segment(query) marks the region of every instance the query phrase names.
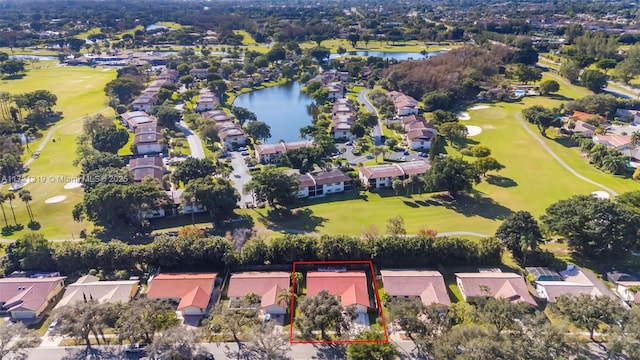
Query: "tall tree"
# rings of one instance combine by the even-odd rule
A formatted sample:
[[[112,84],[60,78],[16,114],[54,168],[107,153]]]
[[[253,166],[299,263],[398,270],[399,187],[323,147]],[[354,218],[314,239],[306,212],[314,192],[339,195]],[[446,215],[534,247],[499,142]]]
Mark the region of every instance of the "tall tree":
[[[244,310],[236,310],[218,305],[211,311],[209,318],[204,321],[204,329],[210,334],[221,334],[224,336],[231,336],[238,347],[238,353],[242,352],[243,346],[240,337],[244,333],[248,332],[250,328],[258,323],[257,313],[254,309]]]
[[[167,303],[145,298],[127,303],[122,314],[119,318],[116,325],[116,331],[120,341],[126,340],[132,343],[143,343],[150,344],[154,342],[156,334],[177,325],[177,320],[175,312],[171,305]]]
[[[577,297],[564,295],[557,298],[555,304],[551,310],[564,317],[578,328],[589,330],[590,338],[594,342],[594,334],[596,329],[603,324],[608,325],[617,325],[622,319],[624,310],[618,299],[614,299],[604,296],[592,296],[588,294],[581,294]]]
[[[396,346],[393,342],[387,342],[379,341],[385,339],[384,333],[383,335],[381,331],[370,329],[356,336],[356,340],[377,340],[380,342],[359,342],[350,344],[347,350],[347,360],[392,360],[397,359],[400,354]]]
[[[349,329],[351,321],[355,318],[355,309],[351,307],[344,308],[341,304],[337,297],[330,295],[326,290],[322,290],[315,296],[307,296],[300,302],[300,309],[301,317],[298,317],[296,326],[301,329],[304,335],[308,337],[312,336],[313,331],[320,331],[322,339],[328,339],[327,334],[328,329],[334,330],[338,338]]]
[[[266,325],[254,325],[249,333],[250,339],[247,344],[246,352],[258,359],[269,360],[275,360],[287,358],[287,353],[290,351],[291,347],[289,340],[280,330],[276,328],[273,322],[271,322]]]
[[[297,200],[298,181],[295,176],[286,174],[284,171],[271,166],[263,168],[260,172],[254,174],[252,179],[249,183],[245,185],[245,191],[249,192],[253,192],[258,199],[265,199],[272,208],[277,205],[286,206],[293,204]]]
[[[580,84],[585,87],[592,91],[597,93],[602,92],[607,85],[607,78],[605,74],[597,70],[586,70],[581,73],[580,78]]]
[[[182,197],[189,202],[193,197],[196,205],[200,205],[206,209],[211,217],[225,216],[226,217],[232,214],[234,209],[237,207],[237,203],[241,198],[235,189],[228,180],[208,176],[204,178],[198,178],[190,180],[185,187]]]
[[[89,336],[93,335],[97,343],[100,344],[100,337],[106,344],[106,339],[104,335],[104,330],[106,327],[106,318],[105,307],[95,301],[91,300],[86,302],[81,302],[71,305],[67,305],[57,310],[57,318],[58,324],[52,332],[56,335],[69,336],[73,337],[78,341],[83,341],[88,349],[92,346]]]
[[[185,160],[178,163],[171,175],[171,179],[172,183],[177,184],[181,183],[186,184],[192,180],[214,175],[217,168],[213,161],[209,159],[201,159],[190,157]]]
[[[639,247],[637,235],[640,228],[640,219],[637,214],[620,204],[607,200],[598,199],[590,195],[578,195],[565,200],[561,200],[548,207],[541,219],[551,232],[567,238],[569,248],[581,256],[591,258],[627,253]]]
[[[245,124],[245,129],[248,135],[255,139],[258,139],[262,141],[265,141],[271,137],[270,126],[264,122],[258,121],[250,121]]]
[[[5,196],[9,203],[13,217],[15,225],[18,226],[18,225],[14,209],[12,202],[16,198],[15,193],[10,191]]]
[[[153,341],[147,346],[146,351],[150,354],[162,354],[162,359],[192,359],[196,358],[197,354],[203,352],[202,347],[197,340],[197,334],[195,330],[176,325],[166,329],[154,337]]]
[[[245,125],[243,124],[248,121],[254,122],[252,121],[257,121],[257,118],[255,114],[247,109],[242,107],[232,106],[231,111],[233,114],[238,120],[241,125]]]
[[[2,193],[0,193],[0,209],[2,212],[5,224],[5,228],[9,228],[9,226],[6,214],[4,207],[4,203],[6,199],[6,194]]]
[[[538,223],[532,215],[526,211],[517,211],[506,218],[496,231],[495,236],[497,239],[503,242],[516,258],[522,259],[526,251],[523,251],[522,240],[523,236],[527,237],[528,241],[526,250],[537,250],[538,245],[542,240],[542,235]]]
[[[26,358],[26,353],[27,349],[35,347],[40,344],[41,340],[34,331],[28,329],[20,322],[15,323],[8,321],[2,321],[0,324],[0,359],[21,359]]]
[[[448,191],[451,197],[456,198],[462,192],[471,191],[474,184],[479,183],[480,179],[476,169],[473,165],[465,161],[461,158],[447,157],[443,159],[438,158],[433,161],[432,166],[425,174],[425,186],[427,191],[439,191],[443,190]]]
[[[136,96],[140,93],[142,89],[142,85],[129,78],[118,78],[111,81],[105,85],[105,93],[110,97],[117,100],[117,104],[127,104]]]

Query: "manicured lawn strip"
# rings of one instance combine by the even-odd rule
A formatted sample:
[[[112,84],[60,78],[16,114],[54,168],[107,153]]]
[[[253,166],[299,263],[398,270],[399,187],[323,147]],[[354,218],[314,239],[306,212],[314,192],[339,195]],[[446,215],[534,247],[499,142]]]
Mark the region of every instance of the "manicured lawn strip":
[[[38,48],[34,47],[32,48],[26,47],[28,48],[14,48],[12,49],[8,47],[0,47],[0,52],[4,52],[10,55],[34,55],[53,56],[58,54],[59,52],[51,50]]]
[[[82,189],[67,190],[63,188],[66,180],[77,176],[80,170],[72,165],[75,158],[76,138],[82,131],[82,121],[85,116],[101,111],[107,116],[113,116],[113,111],[105,105],[106,99],[103,89],[105,84],[115,77],[115,71],[111,69],[104,71],[100,68],[50,66],[29,71],[23,79],[2,82],[2,89],[13,94],[43,89],[47,89],[58,96],[58,104],[55,109],[63,112],[65,118],[52,126],[57,126],[53,138],[57,141],[48,143],[40,156],[31,165],[28,175],[37,178],[37,182],[27,184],[24,188],[30,191],[33,198],[31,205],[35,218],[41,225],[40,231],[49,239],[63,239],[78,238],[80,230],[93,228],[90,223],[75,223],[70,215],[74,205],[82,200]],[[24,203],[17,198],[14,205],[18,222],[26,226],[29,221]],[[58,195],[68,196],[64,202],[55,204],[44,204],[45,199]],[[25,234],[30,230],[26,229],[15,233],[8,238],[17,238]],[[29,145],[34,152],[43,139]],[[24,160],[31,156],[25,153]]]
[[[254,39],[249,33],[244,30],[234,30],[234,34],[242,35],[243,37],[242,44],[245,45],[256,45],[256,41]]]

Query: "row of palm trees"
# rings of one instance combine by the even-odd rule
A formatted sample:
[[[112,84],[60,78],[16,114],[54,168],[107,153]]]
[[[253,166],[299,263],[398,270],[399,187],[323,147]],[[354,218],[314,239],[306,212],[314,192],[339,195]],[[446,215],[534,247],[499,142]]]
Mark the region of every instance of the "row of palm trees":
[[[16,192],[0,193],[0,209],[2,213],[5,225],[5,228],[10,228],[7,216],[4,205],[6,200],[8,201],[11,211],[12,216],[16,227],[20,226],[17,221],[12,201],[16,199]],[[30,203],[32,199],[31,193],[27,190],[20,190],[17,194],[20,199],[25,203],[30,220],[30,224],[34,222],[34,217],[32,211],[30,207]]]

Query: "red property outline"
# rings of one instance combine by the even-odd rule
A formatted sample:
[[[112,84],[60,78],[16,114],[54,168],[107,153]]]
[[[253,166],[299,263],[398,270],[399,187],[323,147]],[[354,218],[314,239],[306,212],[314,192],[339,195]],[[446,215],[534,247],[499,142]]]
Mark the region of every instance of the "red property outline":
[[[381,300],[379,294],[374,270],[373,265],[371,260],[355,260],[351,261],[301,261],[293,262],[293,266],[291,279],[292,283],[292,294],[290,308],[290,344],[339,344],[362,343],[389,343],[389,338],[383,312]],[[368,264],[371,271],[376,300],[378,305],[378,309],[384,333],[385,339],[375,340],[360,339],[346,340],[312,340],[302,341],[293,339],[295,293],[294,289],[295,285],[295,279],[296,265],[327,265],[329,264]]]

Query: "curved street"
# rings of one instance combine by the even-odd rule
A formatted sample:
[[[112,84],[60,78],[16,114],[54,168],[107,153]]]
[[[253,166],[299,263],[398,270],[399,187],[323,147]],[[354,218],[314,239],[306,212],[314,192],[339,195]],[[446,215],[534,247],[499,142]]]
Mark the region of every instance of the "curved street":
[[[191,153],[191,157],[201,159],[205,159],[205,154],[201,139],[199,137],[196,133],[192,131],[184,121],[180,121],[177,126],[184,134],[187,141],[189,145]]]
[[[606,186],[592,180],[580,174],[575,170],[568,165],[547,145],[542,137],[530,129],[525,122],[522,117],[520,111],[514,115],[517,120],[524,130],[528,132],[556,161],[568,171],[575,176],[580,179],[584,181],[594,185],[606,191],[612,195],[617,197],[618,193]]]
[[[369,101],[366,96],[366,92],[371,89],[365,88],[358,93],[357,96],[359,102],[364,105],[366,110],[370,113],[374,113],[378,120],[376,125],[372,129],[372,136],[374,141],[374,145],[378,146],[382,144],[382,140],[383,136],[381,120],[379,115],[376,109]]]

